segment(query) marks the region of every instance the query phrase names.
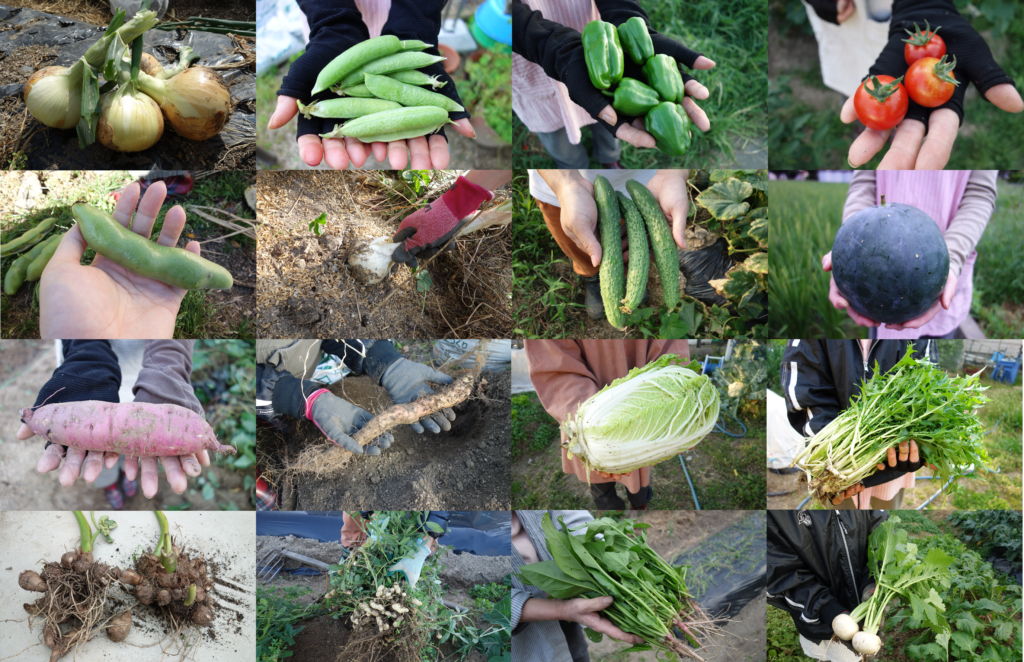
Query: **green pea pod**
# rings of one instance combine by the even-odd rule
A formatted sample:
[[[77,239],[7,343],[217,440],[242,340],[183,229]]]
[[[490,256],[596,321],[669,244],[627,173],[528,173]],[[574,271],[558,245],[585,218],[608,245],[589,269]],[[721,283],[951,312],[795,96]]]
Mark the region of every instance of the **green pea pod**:
[[[401,42],[401,51],[422,51],[431,47],[431,44],[418,40],[406,40]]]
[[[25,281],[36,281],[40,279],[43,271],[55,252],[64,234],[60,233],[51,237],[43,244],[43,248],[39,255],[27,266],[25,274]]]
[[[349,97],[321,100],[308,105],[304,105],[301,101],[297,102],[299,112],[308,119],[312,116],[323,118],[333,118],[337,119],[354,118],[401,107],[400,104],[382,99]]]
[[[637,80],[628,77],[621,80],[614,93],[613,106],[616,111],[625,115],[638,117],[643,116],[660,103],[658,92],[649,86]]]
[[[124,227],[105,212],[87,203],[80,202],[73,205],[72,212],[87,242],[97,253],[135,273],[182,289],[228,289],[233,286],[232,275],[223,267],[183,249],[163,246],[149,240]]]
[[[416,51],[404,51],[374,60],[363,65],[339,81],[338,87],[344,89],[364,82],[364,74],[386,75],[394,72],[422,68],[445,60],[444,56],[436,56]]]
[[[647,61],[642,70],[647,79],[649,85],[656,89],[664,101],[680,103],[683,98],[683,81],[678,65],[672,57],[664,54],[658,54]]]
[[[402,41],[391,35],[373,38],[358,44],[346,50],[327,64],[318,76],[314,87],[310,94],[314,95],[330,87],[367,63],[398,52],[402,47]]]
[[[642,66],[649,59],[654,56],[654,48],[646,23],[643,18],[635,16],[618,26],[618,32],[623,49],[630,57],[635,64]]]
[[[450,112],[458,112],[463,111],[464,107],[454,100],[442,94],[404,83],[389,77],[370,74],[365,74],[365,85],[376,97],[405,106],[433,106],[445,109]]]
[[[0,245],[0,254],[5,256],[10,252],[35,243],[57,222],[56,218],[51,217],[44,220],[18,237],[6,244]]]
[[[681,106],[671,102],[662,102],[649,112],[645,118],[645,129],[656,139],[657,147],[662,151],[677,156],[683,156],[689,147],[691,139],[690,126],[690,120]]]
[[[624,69],[624,58],[618,32],[612,24],[601,21],[592,21],[585,26],[582,35],[582,43],[589,76],[594,87],[600,90],[608,90],[622,78]]]
[[[337,86],[331,88],[334,92],[342,96],[358,98],[374,98],[374,96],[364,84],[362,83],[342,89]]]
[[[42,251],[46,244],[44,242],[36,245],[28,252],[22,255],[13,262],[9,268],[4,280],[4,290],[7,295],[13,296],[23,284],[28,266]]]

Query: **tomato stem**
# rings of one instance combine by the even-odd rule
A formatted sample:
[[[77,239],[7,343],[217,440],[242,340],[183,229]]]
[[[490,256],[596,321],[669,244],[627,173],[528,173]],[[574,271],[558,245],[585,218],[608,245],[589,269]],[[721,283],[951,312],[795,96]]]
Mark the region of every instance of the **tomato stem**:
[[[926,28],[923,32],[915,22],[915,32],[905,29],[905,31],[911,37],[908,39],[903,39],[904,42],[915,46],[925,46],[942,26],[939,26],[934,29],[931,29],[927,20],[926,21]]]
[[[871,97],[880,103],[884,103],[899,87],[903,80],[903,76],[883,85],[879,82],[878,77],[874,75],[864,82],[864,89]],[[869,88],[867,84],[870,81],[873,87]]]
[[[942,81],[958,86],[959,82],[951,74],[956,65],[956,59],[955,54],[952,62],[947,62],[947,55],[943,55],[941,59],[934,65],[932,71],[936,78]]]

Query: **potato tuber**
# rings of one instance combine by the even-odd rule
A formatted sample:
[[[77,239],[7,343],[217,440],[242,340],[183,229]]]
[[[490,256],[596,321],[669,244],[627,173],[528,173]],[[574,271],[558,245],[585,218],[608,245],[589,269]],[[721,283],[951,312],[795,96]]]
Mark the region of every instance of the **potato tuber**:
[[[46,583],[39,574],[31,570],[24,570],[19,576],[19,584],[22,589],[30,591],[43,592],[47,592],[48,588]]]
[[[192,620],[195,625],[200,626],[207,626],[212,623],[214,616],[212,609],[207,604],[200,604],[192,611]]]

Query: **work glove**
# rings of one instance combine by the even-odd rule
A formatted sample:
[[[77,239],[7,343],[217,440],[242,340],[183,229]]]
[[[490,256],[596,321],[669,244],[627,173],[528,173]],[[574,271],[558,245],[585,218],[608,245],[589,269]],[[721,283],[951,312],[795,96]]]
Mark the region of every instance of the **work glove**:
[[[886,458],[882,461],[885,465],[884,469],[878,470],[874,473],[866,477],[861,481],[865,488],[871,487],[889,482],[902,476],[909,472],[915,472],[927,463],[920,458],[915,462],[910,461],[908,453],[908,459],[900,459],[900,454],[897,448],[897,459],[895,467],[890,467]]]
[[[941,28],[938,33],[945,41],[948,61],[957,60],[953,73],[958,83],[951,99],[937,108],[924,107],[910,99],[906,119],[918,120],[927,127],[932,111],[946,107],[956,113],[962,126],[964,116],[963,103],[967,83],[973,83],[982,96],[995,85],[1015,83],[995,61],[985,40],[957,11],[952,0],[895,0],[887,43],[866,76],[888,75],[898,78],[906,74],[909,68],[904,57],[904,48],[907,31],[915,32],[915,24],[935,26],[933,30]]]
[[[417,268],[417,259],[428,259],[436,254],[460,230],[470,221],[470,215],[474,213],[482,203],[493,198],[492,193],[460,176],[452,187],[439,198],[404,219],[392,241],[403,243],[393,253],[392,260]]]
[[[382,376],[381,383],[395,404],[405,404],[413,401],[422,396],[430,395],[434,393],[428,382],[446,385],[452,383],[452,378],[423,364],[400,358],[389,366]],[[457,417],[450,407],[442,410],[411,424],[416,433],[422,434],[425,428],[436,434],[443,430],[447,431],[451,429],[451,422]]]
[[[367,424],[374,417],[371,413],[336,396],[325,389],[320,389],[310,395],[306,418],[314,422],[321,431],[330,441],[355,454],[379,455],[381,451],[388,448],[393,441],[393,436],[387,432],[363,448],[350,436]]]

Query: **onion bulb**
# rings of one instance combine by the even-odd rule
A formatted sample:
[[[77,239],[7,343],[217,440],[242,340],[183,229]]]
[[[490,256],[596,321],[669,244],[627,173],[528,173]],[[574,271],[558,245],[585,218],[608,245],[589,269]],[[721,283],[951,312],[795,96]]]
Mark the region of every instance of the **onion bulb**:
[[[34,72],[26,83],[24,90],[24,99],[30,113],[43,124],[52,128],[65,129],[75,128],[81,116],[81,93],[84,62],[80,60],[73,67],[49,66]]]
[[[151,76],[158,77],[163,70],[163,68],[159,61],[151,54],[143,52],[141,57],[140,70]],[[130,57],[128,59],[130,63]]]
[[[390,243],[388,237],[378,237],[369,242],[361,240],[354,243],[349,252],[348,263],[353,275],[362,283],[366,285],[374,285],[385,279],[393,265],[392,254],[402,243]]]
[[[157,103],[147,95],[137,91],[134,85],[130,82],[121,85],[117,90],[106,94],[101,99],[102,108],[97,127],[97,137],[102,144],[115,151],[132,152],[145,150],[155,144],[163,134],[164,124],[163,116]]]
[[[203,66],[188,69],[166,80],[160,80],[144,73],[139,73],[139,88],[156,101],[167,120],[178,134],[187,139],[198,141],[209,139],[221,131],[228,119],[231,108],[231,97],[228,87],[216,72]]]

